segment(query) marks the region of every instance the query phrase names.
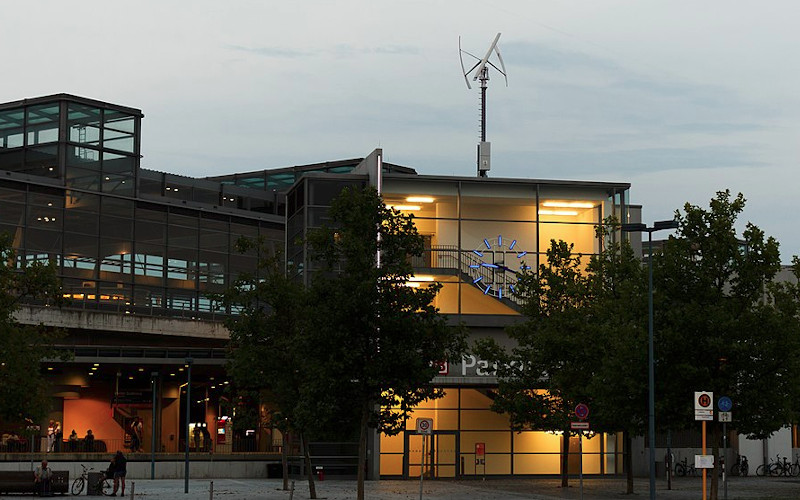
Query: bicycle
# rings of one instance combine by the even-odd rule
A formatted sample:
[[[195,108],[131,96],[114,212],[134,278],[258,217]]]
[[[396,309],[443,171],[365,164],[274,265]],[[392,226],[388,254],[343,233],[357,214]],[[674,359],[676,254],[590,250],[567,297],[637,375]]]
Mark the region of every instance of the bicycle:
[[[95,471],[91,467],[87,469],[82,463],[81,466],[83,470],[79,477],[74,480],[72,484],[71,491],[72,495],[80,495],[83,491],[86,484],[88,484],[88,479],[89,473]],[[105,471],[102,471],[103,474],[97,484],[97,491],[104,496],[108,496],[112,494],[113,488],[113,483]]]
[[[779,456],[780,455],[776,456],[777,462],[775,463],[775,467],[770,469],[770,475],[775,476],[784,476],[788,477],[793,475],[793,468],[794,464],[788,461],[787,457],[783,457],[782,462]]]
[[[688,459],[684,458],[683,460],[676,463],[675,466],[675,475],[679,477],[683,477],[689,475],[696,477],[697,471],[694,464],[688,464]]]
[[[762,464],[757,467],[756,472],[756,476],[775,476],[779,475],[781,468],[780,458],[778,454],[776,457],[776,462],[771,461],[766,464]]]
[[[734,476],[739,476],[746,477],[749,472],[749,464],[746,456],[742,455],[737,455],[737,461],[732,465],[730,473]]]

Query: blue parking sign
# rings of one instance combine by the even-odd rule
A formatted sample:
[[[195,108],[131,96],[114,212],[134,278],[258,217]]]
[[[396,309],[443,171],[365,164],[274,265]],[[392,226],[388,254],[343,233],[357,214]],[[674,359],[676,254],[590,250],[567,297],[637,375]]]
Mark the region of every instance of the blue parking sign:
[[[732,408],[732,401],[729,397],[725,396],[722,397],[718,399],[718,409],[723,412],[729,412]]]

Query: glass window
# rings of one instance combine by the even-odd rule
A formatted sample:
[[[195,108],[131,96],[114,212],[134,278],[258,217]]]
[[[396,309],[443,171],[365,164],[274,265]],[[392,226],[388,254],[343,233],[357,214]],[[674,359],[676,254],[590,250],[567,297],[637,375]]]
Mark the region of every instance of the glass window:
[[[67,186],[75,188],[91,190],[96,191],[100,191],[100,172],[98,171],[72,167],[67,167],[66,178],[66,182]]]
[[[96,277],[98,242],[97,238],[84,235],[64,232],[64,267],[63,271],[65,275],[92,279]]]
[[[66,208],[69,210],[78,210],[86,212],[91,212],[95,214],[99,213],[100,201],[100,196],[93,194],[76,191],[68,190],[66,192]]]
[[[0,203],[10,202],[21,203],[25,203],[25,194],[24,185],[22,184],[0,181]]]
[[[127,175],[133,175],[135,170],[134,159],[133,157],[129,156],[106,152],[104,152],[102,156],[103,163],[102,164],[103,173]]]
[[[72,142],[90,145],[99,146],[100,142],[100,136],[101,110],[96,108],[74,103],[70,103],[68,109],[68,118],[69,140]]]
[[[62,248],[62,233],[59,231],[55,231],[42,229],[38,226],[29,226],[26,231],[24,244],[28,254],[32,252],[44,252],[55,256],[61,254]]]
[[[71,166],[100,171],[101,166],[100,159],[100,152],[97,150],[85,147],[75,146],[68,146],[67,151],[66,166]]]
[[[14,148],[23,146],[23,142],[24,138],[23,133],[24,111],[22,108],[10,110],[0,111],[0,149]]]
[[[102,187],[103,192],[129,196],[133,195],[135,185],[133,177],[113,174],[104,174],[102,178],[103,182]]]
[[[135,223],[135,239],[137,243],[142,243],[162,245],[166,244],[166,225],[146,220],[143,220],[138,217]],[[143,211],[137,210],[137,216]]]
[[[58,145],[52,145],[26,149],[25,164],[25,168],[21,171],[35,175],[47,177],[58,177]]]
[[[29,205],[27,208],[27,223],[29,227],[47,230],[53,230],[60,231],[64,222],[62,218],[63,212],[61,209],[54,207]]]
[[[133,218],[134,202],[135,201],[116,198],[114,197],[104,196],[102,199],[102,213],[105,215],[111,215],[119,217]]]
[[[24,151],[20,149],[15,151],[3,152],[0,148],[0,170],[19,171],[24,168]]]
[[[110,216],[104,211],[100,217],[100,235],[103,237],[110,237],[128,240],[132,238],[133,234],[133,219],[127,218]]]
[[[87,234],[97,236],[99,229],[99,223],[98,214],[95,212],[86,212],[69,209],[65,211],[64,218],[64,227],[67,232]]]

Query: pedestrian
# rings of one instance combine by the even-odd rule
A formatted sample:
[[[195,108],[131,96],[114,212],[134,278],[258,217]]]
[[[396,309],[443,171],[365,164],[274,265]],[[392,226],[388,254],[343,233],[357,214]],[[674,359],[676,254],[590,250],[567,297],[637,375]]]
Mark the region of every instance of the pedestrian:
[[[126,468],[127,460],[121,451],[118,450],[112,460],[112,465],[114,484],[111,496],[116,496],[121,481],[121,490],[120,497],[124,496],[125,490],[125,486]]]
[[[50,420],[49,423],[47,433],[47,448],[46,452],[50,452],[54,451],[55,438],[56,428],[54,420]]]
[[[133,450],[138,452],[143,451],[143,426],[142,419],[137,416],[134,420],[132,428],[136,441],[137,445]]]
[[[84,451],[89,452],[94,452],[94,442],[95,438],[93,434],[91,429],[88,429],[85,437],[84,438]]]
[[[52,472],[48,465],[47,459],[41,461],[41,465],[37,467],[34,473],[35,491],[41,496],[51,496],[50,484],[52,476]]]
[[[77,451],[78,441],[78,436],[74,428],[68,438],[69,442],[69,448],[70,452],[75,452]]]

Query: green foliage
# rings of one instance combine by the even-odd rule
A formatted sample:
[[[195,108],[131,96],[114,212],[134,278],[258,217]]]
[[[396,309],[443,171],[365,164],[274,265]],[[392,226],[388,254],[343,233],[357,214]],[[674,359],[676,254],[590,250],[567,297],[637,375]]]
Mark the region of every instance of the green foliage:
[[[369,425],[388,435],[396,434],[402,430],[412,408],[423,401],[440,397],[441,393],[431,383],[438,370],[431,362],[461,358],[465,346],[463,330],[446,326],[446,321],[431,304],[441,285],[413,288],[405,285],[413,272],[408,256],[421,255],[424,246],[411,217],[388,208],[373,188],[347,188],[333,201],[329,214],[331,225],[310,231],[308,240],[315,267],[310,287],[313,312],[310,316],[314,341],[307,345],[307,355],[318,361],[316,377],[308,388],[313,397],[303,398],[310,407],[303,411],[339,414],[342,422],[351,421],[354,413],[366,417]],[[388,411],[387,407],[397,407],[400,411]]]
[[[733,398],[737,430],[754,437],[765,437],[796,418],[800,369],[800,336],[787,334],[789,316],[774,306],[767,292],[776,288],[770,285],[780,266],[778,243],[753,224],[748,223],[741,235],[737,235],[736,224],[746,204],[742,194],[732,197],[729,191],[722,191],[712,200],[708,210],[686,203],[683,213],[675,212],[680,226],[677,238],[671,238],[655,261],[657,332],[657,398],[662,424],[675,428],[693,425],[691,401],[695,390],[712,390],[717,397],[725,395]],[[779,303],[786,304],[782,296],[777,299]]]
[[[26,266],[16,267],[17,260],[8,236],[0,233],[0,324],[0,419],[7,421],[21,421],[25,418],[37,420],[45,416],[50,407],[48,385],[39,368],[42,359],[56,359],[58,355],[52,344],[64,335],[62,331],[42,326],[21,325],[16,322],[13,316],[23,300],[31,300],[48,305],[60,305],[62,301],[60,286],[54,263],[46,264],[39,262]]]

